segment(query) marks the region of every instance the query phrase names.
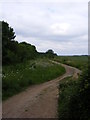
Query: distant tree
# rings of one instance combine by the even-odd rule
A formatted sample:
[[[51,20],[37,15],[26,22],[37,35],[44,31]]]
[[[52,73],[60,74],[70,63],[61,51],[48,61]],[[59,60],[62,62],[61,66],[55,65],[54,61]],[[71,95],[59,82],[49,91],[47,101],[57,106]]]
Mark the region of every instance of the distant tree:
[[[47,57],[52,58],[58,54],[54,53],[55,52],[51,49],[50,48],[47,52],[46,50],[46,55]]]
[[[45,53],[50,54],[54,54],[54,51],[51,49],[50,49]]]

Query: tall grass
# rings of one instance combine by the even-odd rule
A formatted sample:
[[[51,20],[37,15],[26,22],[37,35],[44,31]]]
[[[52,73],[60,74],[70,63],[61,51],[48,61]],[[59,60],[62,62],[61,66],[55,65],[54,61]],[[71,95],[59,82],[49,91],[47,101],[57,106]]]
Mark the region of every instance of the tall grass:
[[[89,70],[86,69],[83,73],[79,78],[78,80],[73,80],[73,78],[66,78],[62,81],[60,82],[59,89],[59,93],[58,108],[58,115],[60,120],[70,119],[75,120],[90,120],[90,94],[89,96],[90,90],[90,77],[88,73],[89,73]]]
[[[3,85],[3,100],[6,99],[11,96],[23,90],[29,86],[35,84],[39,84],[53,79],[65,73],[65,69],[61,66],[56,64],[51,63],[49,60],[39,59],[32,61],[28,61],[24,63],[19,64],[12,66],[4,66],[3,69],[3,77],[2,81]]]
[[[73,118],[72,118],[71,109],[72,106],[72,111],[74,115],[73,115],[74,117],[76,113],[76,109],[74,105],[75,105],[75,103],[71,104],[71,100],[75,97],[76,97],[75,101],[76,103],[78,99],[77,96],[77,91],[78,91],[77,87],[78,89],[77,85],[77,81],[73,81],[71,77],[67,77],[69,78],[66,78],[62,81],[60,82],[59,89],[59,93],[58,108],[58,116],[60,120],[70,119],[75,119]]]

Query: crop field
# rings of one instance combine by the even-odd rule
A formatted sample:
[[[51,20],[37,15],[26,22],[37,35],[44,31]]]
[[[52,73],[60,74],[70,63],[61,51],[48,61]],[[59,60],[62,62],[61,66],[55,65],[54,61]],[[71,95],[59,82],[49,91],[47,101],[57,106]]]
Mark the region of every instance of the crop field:
[[[55,60],[62,63],[75,67],[82,70],[83,69],[86,67],[87,67],[88,63],[88,56],[58,56],[53,59]]]

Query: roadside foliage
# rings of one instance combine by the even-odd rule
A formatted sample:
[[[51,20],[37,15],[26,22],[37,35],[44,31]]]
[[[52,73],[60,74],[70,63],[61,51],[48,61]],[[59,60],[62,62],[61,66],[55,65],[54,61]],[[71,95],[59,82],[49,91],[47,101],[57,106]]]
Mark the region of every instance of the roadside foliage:
[[[61,83],[60,81],[59,90],[59,96],[58,105],[59,103],[58,110],[58,115],[60,120],[71,119],[73,119],[78,120],[76,119],[83,120],[90,120],[90,67],[87,62],[86,60],[87,66],[88,67],[83,66],[84,65],[82,61],[84,60],[82,58],[81,61],[78,61],[82,63],[82,68],[83,68],[82,71],[83,71],[81,75],[80,75],[78,79],[73,79],[73,77],[68,78],[64,79]]]

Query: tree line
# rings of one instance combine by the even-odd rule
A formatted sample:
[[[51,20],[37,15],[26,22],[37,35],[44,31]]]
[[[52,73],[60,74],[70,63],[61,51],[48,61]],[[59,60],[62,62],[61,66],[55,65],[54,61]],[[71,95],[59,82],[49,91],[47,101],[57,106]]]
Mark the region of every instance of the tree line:
[[[41,57],[46,57],[53,58],[55,55],[56,57],[56,55],[53,50],[49,49],[46,53],[40,53],[37,51],[35,46],[28,43],[24,42],[19,43],[19,42],[15,40],[16,35],[15,34],[14,29],[11,27],[10,27],[8,23],[3,21],[0,21],[2,24],[2,61],[3,65],[12,64],[23,62],[27,60],[36,59],[34,58]]]

